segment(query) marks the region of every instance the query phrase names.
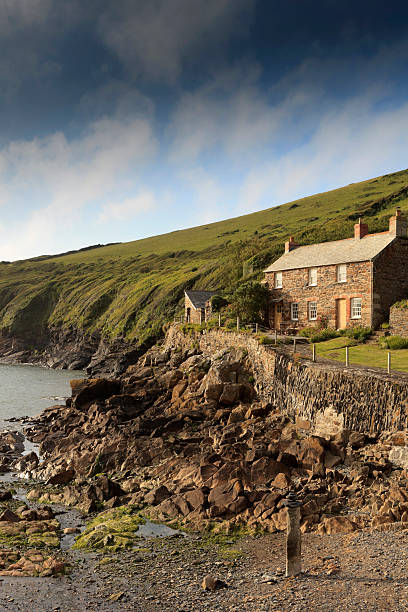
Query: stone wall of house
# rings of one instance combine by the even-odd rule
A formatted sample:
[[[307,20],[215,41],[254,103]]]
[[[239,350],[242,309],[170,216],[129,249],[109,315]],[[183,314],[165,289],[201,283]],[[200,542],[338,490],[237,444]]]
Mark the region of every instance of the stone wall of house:
[[[383,374],[353,368],[348,370],[322,363],[298,362],[289,356],[267,345],[260,345],[255,338],[241,333],[212,330],[203,334],[185,335],[181,332],[180,327],[175,325],[169,329],[165,342],[165,348],[178,347],[185,349],[199,346],[204,353],[213,356],[217,351],[229,349],[242,349],[248,356],[254,372],[254,384],[260,399],[274,404],[282,409],[293,419],[303,419],[309,422],[315,431],[334,433],[344,427],[353,430],[376,434],[385,431],[399,431],[408,427],[408,377]]]
[[[391,306],[396,302],[407,297],[408,293],[408,238],[404,237],[399,237],[388,246],[373,262],[373,317],[374,315],[373,327],[376,327],[388,318]]]
[[[199,308],[197,309],[194,307],[190,299],[185,295],[185,321],[188,321],[192,323],[199,324],[205,320],[205,314],[203,310]]]
[[[292,327],[300,328],[317,324],[308,320],[308,302],[317,302],[317,317],[327,317],[329,327],[337,327],[336,316],[336,299],[346,298],[347,314],[347,326],[355,324],[366,326],[371,326],[371,262],[347,263],[347,280],[344,284],[337,282],[337,265],[321,266],[317,268],[317,286],[309,286],[308,281],[309,268],[282,271],[282,289],[274,289],[275,273],[271,272],[266,274],[267,287],[270,291],[269,314],[270,327],[274,329],[273,310],[273,299],[283,298],[283,321],[288,323]],[[351,319],[351,300],[355,297],[362,298],[362,319],[355,320]],[[299,318],[298,322],[291,321],[291,302],[298,302]]]
[[[390,310],[390,316],[389,320],[390,324],[390,331],[392,335],[399,335],[404,337],[408,337],[408,308],[400,308],[393,306]]]

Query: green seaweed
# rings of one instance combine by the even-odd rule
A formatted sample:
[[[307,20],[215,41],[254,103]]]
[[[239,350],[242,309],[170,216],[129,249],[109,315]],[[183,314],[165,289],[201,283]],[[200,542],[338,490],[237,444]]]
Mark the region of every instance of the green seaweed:
[[[145,521],[134,506],[123,506],[115,509],[102,512],[88,522],[84,531],[76,539],[72,549],[98,550],[103,549],[113,552],[120,549],[132,547],[135,541],[140,524],[144,524]]]

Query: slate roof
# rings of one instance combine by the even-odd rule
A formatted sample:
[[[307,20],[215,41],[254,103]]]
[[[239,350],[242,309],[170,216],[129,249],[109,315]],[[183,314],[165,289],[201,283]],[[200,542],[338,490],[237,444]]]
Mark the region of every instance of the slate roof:
[[[214,295],[216,295],[216,292],[208,291],[185,291],[185,295],[188,297],[195,308],[204,308],[207,301]]]
[[[266,269],[265,272],[269,272],[321,266],[365,261],[369,261],[373,259],[387,246],[395,239],[395,235],[388,232],[376,234],[369,234],[362,238],[353,238],[298,247],[283,255]]]

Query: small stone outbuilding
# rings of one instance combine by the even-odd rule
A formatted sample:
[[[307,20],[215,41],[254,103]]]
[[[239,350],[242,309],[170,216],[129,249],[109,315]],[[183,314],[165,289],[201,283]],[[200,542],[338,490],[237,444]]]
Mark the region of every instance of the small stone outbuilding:
[[[208,291],[195,291],[185,290],[185,321],[188,322],[200,324],[208,320],[211,314],[211,304],[210,300],[212,296],[216,295],[216,292]]]
[[[265,285],[269,290],[269,327],[279,330],[294,329],[321,324],[338,329],[359,325],[375,328],[388,319],[391,305],[408,295],[408,250],[407,221],[398,208],[396,214],[390,218],[388,231],[369,235],[367,224],[360,222],[354,226],[354,237],[342,240],[304,246],[297,245],[291,236],[285,247],[285,253],[265,270]]]

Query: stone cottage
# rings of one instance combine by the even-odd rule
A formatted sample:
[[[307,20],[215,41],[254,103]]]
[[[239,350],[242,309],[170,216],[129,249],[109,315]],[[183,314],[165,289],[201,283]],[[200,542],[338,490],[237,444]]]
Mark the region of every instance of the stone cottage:
[[[193,323],[201,323],[208,320],[211,314],[211,305],[210,300],[213,295],[216,295],[216,292],[206,291],[189,291],[185,290],[185,321]]]
[[[349,326],[360,325],[375,328],[389,318],[390,305],[408,295],[408,250],[407,221],[398,207],[395,215],[390,218],[388,231],[369,235],[367,225],[360,220],[354,227],[354,237],[341,240],[298,247],[292,236],[285,245],[285,253],[265,270],[265,285],[270,291],[268,310],[269,325],[272,329],[285,330],[317,325],[322,320],[330,327],[341,329]]]

